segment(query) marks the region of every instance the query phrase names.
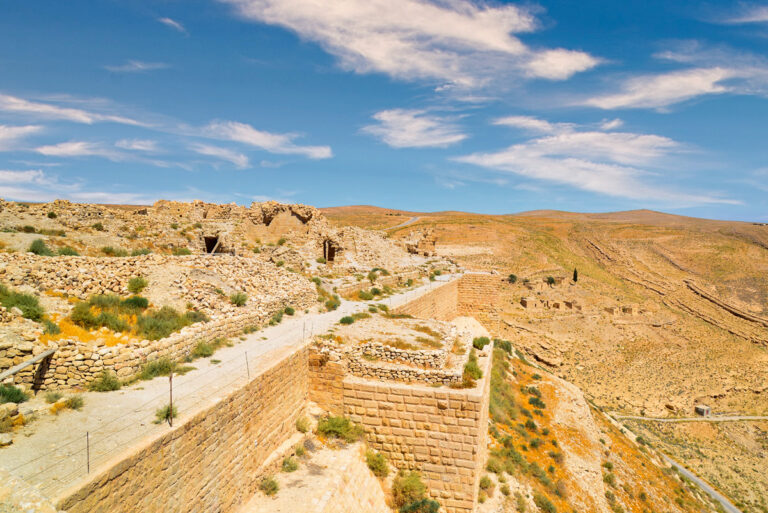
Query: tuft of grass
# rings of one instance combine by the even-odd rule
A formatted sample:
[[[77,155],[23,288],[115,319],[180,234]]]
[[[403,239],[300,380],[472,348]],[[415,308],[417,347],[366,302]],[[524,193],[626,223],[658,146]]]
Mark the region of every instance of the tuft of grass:
[[[387,477],[389,473],[389,467],[385,457],[381,453],[368,449],[365,454],[366,461],[368,468],[372,471],[374,475],[382,479]]]
[[[316,262],[320,264],[324,264],[326,263],[326,259],[323,257],[318,257],[316,260]]]
[[[438,513],[440,508],[439,502],[426,498],[421,499],[402,506],[399,510],[400,513]]]
[[[288,473],[296,471],[298,468],[298,463],[295,458],[291,457],[287,457],[283,459],[281,469],[282,471]]]
[[[56,213],[52,211],[51,211],[47,213],[47,217],[50,219],[55,219],[58,217]]]
[[[307,433],[309,430],[310,425],[309,421],[306,417],[302,416],[296,420],[296,428],[299,432],[303,433]]]
[[[275,479],[271,476],[265,476],[259,484],[259,488],[265,495],[270,496],[275,495],[279,490],[279,485]]]
[[[54,391],[50,391],[45,394],[45,399],[46,403],[51,404],[55,403],[56,402],[63,397],[63,394],[59,392]]]
[[[464,374],[475,380],[483,377],[482,371],[479,367],[477,357],[473,348],[470,352],[469,358],[464,368]]]
[[[426,487],[422,481],[420,474],[415,471],[407,472],[401,469],[395,477],[392,484],[391,489],[393,500],[393,504],[397,507],[401,507],[419,501],[426,499]]]
[[[244,306],[247,303],[248,297],[245,293],[241,292],[237,292],[230,295],[230,302],[234,305],[240,307]]]
[[[113,391],[121,388],[121,383],[117,376],[105,369],[101,373],[98,378],[91,382],[88,387],[90,391],[102,392]]]
[[[349,325],[355,322],[355,319],[351,316],[343,316],[339,321],[339,323],[345,325]]]
[[[180,247],[178,248],[174,248],[172,252],[173,256],[183,256],[190,255],[192,254],[191,250],[185,247]]]
[[[110,246],[101,247],[101,251],[104,255],[114,257],[125,257],[129,254],[125,249],[121,248],[117,248]]]
[[[181,365],[177,362],[171,360],[167,358],[159,358],[161,359],[153,360],[145,365],[139,375],[139,378],[143,380],[150,380],[159,376],[166,376],[173,372],[177,374],[184,374],[194,369],[194,367]]]
[[[148,282],[145,278],[141,276],[137,276],[130,279],[128,283],[128,290],[133,294],[139,294],[148,286]]]
[[[131,252],[131,256],[140,256],[150,254],[153,252],[150,248],[139,248],[137,249],[133,249]]]
[[[479,350],[481,350],[487,345],[490,343],[490,339],[487,337],[477,337],[473,339],[473,347]]]
[[[91,225],[91,228],[97,231],[105,231],[105,229],[102,223],[100,222],[98,222]]]
[[[178,414],[178,410],[176,406],[171,409],[170,405],[166,405],[163,407],[158,409],[155,413],[156,418],[153,422],[154,424],[158,424],[169,421],[172,418],[176,418]]]
[[[35,239],[28,248],[28,252],[30,252],[39,256],[53,256],[54,252],[48,247],[42,239]]]
[[[57,254],[60,256],[79,256],[79,253],[74,249],[68,246],[63,246],[59,248],[58,247]]]
[[[48,319],[42,319],[42,323],[44,327],[44,334],[55,335],[61,333],[61,330],[57,324],[52,321]]]
[[[534,502],[539,509],[544,513],[555,513],[557,512],[556,508],[552,502],[544,495],[538,492],[534,492]]]
[[[84,400],[82,396],[78,395],[75,395],[68,398],[64,403],[67,408],[75,410],[79,410],[83,408],[84,404]]]
[[[278,324],[282,321],[283,315],[283,311],[279,311],[274,313],[269,322],[269,326],[274,326]]]
[[[289,306],[287,306],[284,310],[284,312],[285,314],[290,316],[294,315],[295,311],[295,309]]]
[[[23,317],[38,322],[43,318],[44,310],[35,296],[14,291],[1,284],[0,285],[0,305],[9,310],[14,307],[20,308]]]
[[[359,425],[354,423],[347,418],[342,416],[328,416],[318,421],[317,430],[318,433],[327,437],[341,439],[347,442],[351,443],[361,439],[364,433],[364,429]]]

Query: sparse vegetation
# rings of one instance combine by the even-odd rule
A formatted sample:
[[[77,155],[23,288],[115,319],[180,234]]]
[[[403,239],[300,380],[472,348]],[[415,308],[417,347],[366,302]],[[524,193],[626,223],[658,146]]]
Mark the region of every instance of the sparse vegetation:
[[[172,250],[172,254],[175,256],[183,256],[190,255],[192,254],[191,250],[185,247],[177,247]]]
[[[265,476],[259,484],[259,488],[265,495],[270,496],[275,495],[279,490],[279,485],[275,479],[271,476]]]
[[[345,417],[339,416],[328,416],[323,418],[318,422],[317,429],[318,434],[322,435],[329,438],[335,438],[343,440],[350,443],[357,441],[363,436],[364,432],[362,426],[354,423]]]
[[[507,280],[508,282],[512,284],[516,283],[518,279],[516,275],[514,274],[509,274]]]
[[[365,454],[367,466],[376,476],[383,479],[389,474],[389,467],[385,457],[381,453],[368,449]]]
[[[103,370],[97,379],[91,382],[88,387],[90,391],[102,392],[113,391],[121,388],[121,382],[113,373],[107,370]]]
[[[488,337],[482,336],[484,337],[477,337],[473,339],[473,346],[475,349],[482,350],[486,345],[490,343],[490,339]]]
[[[303,433],[307,433],[309,431],[310,425],[309,421],[306,417],[302,416],[303,417],[299,417],[296,421],[296,428],[299,432]]]
[[[53,256],[54,252],[48,247],[42,239],[35,239],[29,247],[28,252],[35,254],[39,256]]]
[[[287,457],[283,459],[281,470],[287,473],[293,472],[297,470],[299,465],[296,459],[292,457]]]
[[[21,311],[23,317],[34,321],[40,321],[43,317],[45,313],[44,309],[40,304],[38,298],[32,295],[18,292],[10,289],[4,285],[0,283],[0,305],[9,310],[15,307]]]
[[[194,369],[194,367],[182,365],[167,358],[160,358],[149,362],[142,368],[142,370],[138,377],[143,380],[150,380],[159,376],[166,376],[173,372],[176,374],[184,374]]]
[[[57,249],[57,254],[60,256],[79,256],[79,253],[74,249],[68,246],[62,246]]]
[[[0,386],[0,404],[5,403],[23,403],[29,399],[29,395],[16,386],[4,384]]]
[[[133,294],[140,294],[148,285],[148,281],[144,277],[138,276],[130,279],[127,287],[129,291]]]
[[[113,246],[106,246],[101,248],[101,251],[104,255],[114,257],[124,257],[128,255],[128,253],[125,249],[112,247]]]
[[[158,424],[170,421],[171,418],[176,418],[178,414],[178,410],[176,406],[170,407],[170,405],[165,405],[165,406],[155,411],[155,415],[156,419],[152,423]]]

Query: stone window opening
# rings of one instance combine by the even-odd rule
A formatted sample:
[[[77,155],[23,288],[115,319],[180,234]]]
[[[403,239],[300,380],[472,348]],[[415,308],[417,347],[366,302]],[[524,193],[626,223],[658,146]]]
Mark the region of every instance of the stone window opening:
[[[330,240],[326,240],[323,244],[323,258],[328,262],[333,262],[335,259],[337,249]]]
[[[214,253],[219,245],[219,236],[206,236],[202,238],[204,239],[206,253],[210,254]]]

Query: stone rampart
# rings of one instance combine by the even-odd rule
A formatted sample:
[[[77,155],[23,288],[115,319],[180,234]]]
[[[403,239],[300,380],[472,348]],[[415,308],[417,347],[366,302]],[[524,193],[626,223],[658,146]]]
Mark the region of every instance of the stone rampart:
[[[393,310],[393,313],[410,315],[417,318],[427,318],[448,321],[459,315],[457,297],[458,299],[459,284],[465,277],[445,283],[435,282],[431,285],[435,288],[429,292],[410,302]]]
[[[175,427],[108,463],[90,482],[59,499],[58,507],[70,513],[87,513],[99,511],[114,513],[134,513],[138,511],[183,511],[227,513],[235,511],[256,493],[270,455],[296,433],[295,422],[305,412],[308,396],[308,349],[304,346],[269,359],[273,363],[255,371],[255,377],[247,384],[208,409],[180,422]]]

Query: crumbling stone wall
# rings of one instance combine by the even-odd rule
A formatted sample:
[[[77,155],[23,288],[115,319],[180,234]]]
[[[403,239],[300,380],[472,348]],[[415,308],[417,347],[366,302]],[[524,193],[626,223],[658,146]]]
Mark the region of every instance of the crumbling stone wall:
[[[58,508],[71,513],[88,513],[99,511],[114,513],[134,513],[138,511],[193,511],[201,513],[233,513],[256,493],[270,455],[296,432],[295,422],[305,412],[308,396],[308,349],[303,346],[287,353],[274,364],[254,370],[255,376],[250,382],[210,408],[178,424],[164,434],[146,442],[127,457],[111,464],[78,490],[59,501]]]

